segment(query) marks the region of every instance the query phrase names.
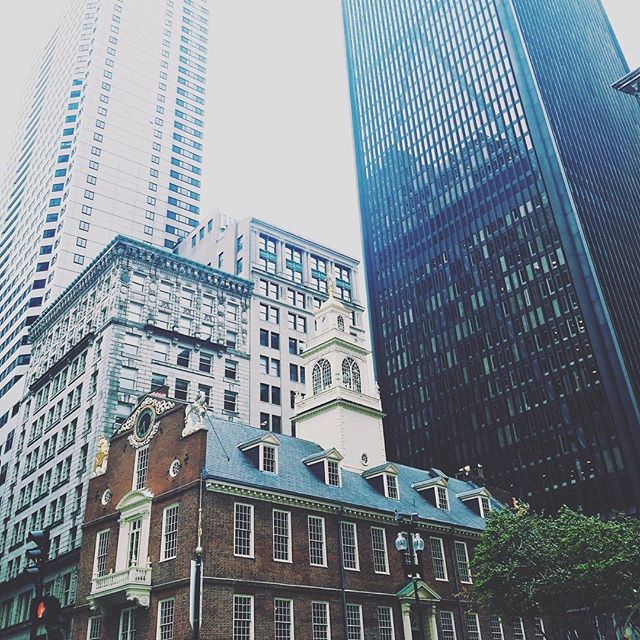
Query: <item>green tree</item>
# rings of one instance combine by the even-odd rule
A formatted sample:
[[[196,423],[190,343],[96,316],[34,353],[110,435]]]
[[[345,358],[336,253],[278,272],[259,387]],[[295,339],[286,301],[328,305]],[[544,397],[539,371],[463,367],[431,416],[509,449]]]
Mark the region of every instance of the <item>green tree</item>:
[[[613,622],[621,632],[640,606],[640,520],[623,516],[606,522],[563,507],[555,517],[534,514],[523,504],[514,508],[493,512],[487,520],[487,526],[476,549],[472,563],[474,582],[472,596],[477,605],[508,620],[518,617],[540,616],[552,622],[548,635],[564,637],[569,630],[574,637],[604,637],[604,629]]]

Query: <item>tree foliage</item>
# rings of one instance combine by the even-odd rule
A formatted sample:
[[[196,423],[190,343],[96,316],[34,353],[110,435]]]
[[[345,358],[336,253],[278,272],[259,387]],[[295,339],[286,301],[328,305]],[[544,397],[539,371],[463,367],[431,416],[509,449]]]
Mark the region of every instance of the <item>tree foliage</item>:
[[[591,625],[599,626],[601,617],[622,621],[640,605],[640,520],[623,516],[606,522],[565,507],[554,517],[532,513],[522,504],[514,508],[491,513],[473,558],[472,569],[474,577],[473,596],[478,605],[505,618],[540,616],[556,621],[565,628],[577,628],[572,619],[588,620]]]

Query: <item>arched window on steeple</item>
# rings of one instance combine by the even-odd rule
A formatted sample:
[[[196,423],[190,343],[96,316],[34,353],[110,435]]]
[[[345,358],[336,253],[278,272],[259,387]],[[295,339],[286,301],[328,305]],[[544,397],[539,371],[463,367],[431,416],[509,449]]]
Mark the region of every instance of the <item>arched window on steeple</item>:
[[[332,379],[331,365],[327,359],[320,359],[314,366],[312,375],[313,389],[313,393],[316,394],[330,387]]]
[[[343,316],[338,316],[337,319],[337,326],[340,331],[344,331],[345,329],[345,324]]]
[[[345,358],[342,363],[342,376],[344,384],[347,388],[351,389],[357,392],[361,392],[361,378],[359,366],[356,361],[351,358]]]

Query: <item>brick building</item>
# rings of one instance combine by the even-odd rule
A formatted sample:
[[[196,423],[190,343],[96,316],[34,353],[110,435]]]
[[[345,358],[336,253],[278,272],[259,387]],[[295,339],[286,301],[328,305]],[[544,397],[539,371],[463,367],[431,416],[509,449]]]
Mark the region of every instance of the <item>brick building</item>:
[[[468,562],[483,528],[486,511],[500,507],[487,490],[472,483],[447,477],[436,469],[421,470],[386,462],[378,395],[364,363],[367,353],[357,336],[345,331],[345,307],[330,292],[316,317],[317,333],[304,352],[310,374],[305,397],[297,402],[298,435],[317,434],[319,442],[257,430],[243,423],[225,421],[207,414],[196,402],[191,405],[156,393],[145,396],[111,439],[108,457],[97,459],[85,511],[84,538],[78,572],[78,592],[70,637],[76,640],[190,639],[190,564],[199,547],[203,564],[202,640],[325,639],[367,640],[416,639],[521,640],[539,638],[541,621],[505,623],[487,613],[475,611],[462,594],[472,581]],[[394,543],[398,535],[420,534],[426,550],[418,555],[420,578],[415,582],[408,576],[411,554],[397,552]]]

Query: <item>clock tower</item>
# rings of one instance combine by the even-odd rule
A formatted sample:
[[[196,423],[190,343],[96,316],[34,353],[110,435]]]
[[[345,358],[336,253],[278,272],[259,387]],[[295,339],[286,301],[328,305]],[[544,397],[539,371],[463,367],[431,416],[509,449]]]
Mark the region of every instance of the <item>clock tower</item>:
[[[330,282],[329,297],[320,307],[315,316],[316,335],[308,341],[303,356],[307,370],[305,395],[296,401],[295,412],[296,433],[298,437],[316,442],[326,449],[336,448],[344,457],[342,466],[359,472],[386,462],[386,456],[382,423],[383,414],[379,394],[367,361],[370,352],[359,329],[352,326],[350,310],[334,297],[333,287]]]

